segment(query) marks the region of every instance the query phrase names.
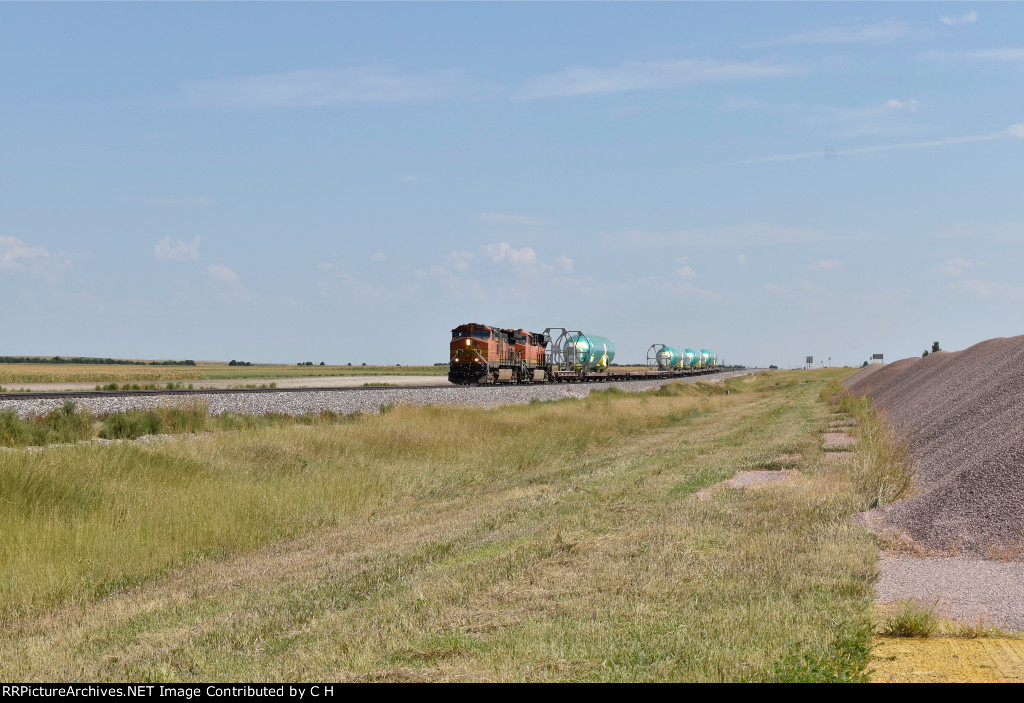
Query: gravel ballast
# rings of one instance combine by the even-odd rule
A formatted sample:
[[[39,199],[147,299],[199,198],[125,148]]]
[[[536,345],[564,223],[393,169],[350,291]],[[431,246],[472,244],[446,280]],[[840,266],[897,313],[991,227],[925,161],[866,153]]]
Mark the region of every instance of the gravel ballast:
[[[896,430],[906,434],[918,475],[917,495],[873,512],[870,522],[889,532],[904,534],[933,553],[1019,559],[1024,549],[1024,336],[989,340],[959,352],[937,352],[926,357],[901,360],[868,373],[857,372],[846,381],[853,395],[870,397],[874,407],[886,415]]]
[[[548,401],[571,397],[582,398],[594,390],[602,390],[612,387],[634,392],[654,390],[674,381],[693,383],[700,381],[719,381],[736,376],[747,375],[752,371],[736,371],[681,379],[569,384],[545,384],[516,386],[405,388],[361,388],[356,390],[296,391],[282,390],[274,392],[219,394],[200,394],[184,396],[117,396],[74,399],[80,407],[98,415],[122,412],[131,409],[147,409],[165,405],[183,405],[199,399],[209,404],[209,413],[217,415],[227,413],[262,415],[272,413],[296,415],[324,410],[345,414],[360,412],[379,412],[381,405],[457,405],[491,407],[528,403],[534,400]],[[2,399],[0,403],[0,410],[12,408],[22,417],[46,413],[62,405],[64,399]]]

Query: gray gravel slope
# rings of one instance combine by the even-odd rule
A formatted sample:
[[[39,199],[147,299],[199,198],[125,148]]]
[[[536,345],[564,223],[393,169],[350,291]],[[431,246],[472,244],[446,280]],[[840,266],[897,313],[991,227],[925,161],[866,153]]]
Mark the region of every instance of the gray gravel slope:
[[[853,378],[848,388],[856,395],[870,395],[874,406],[887,414],[894,426],[907,433],[918,473],[919,495],[884,508],[872,518],[885,529],[904,532],[921,544],[940,553],[954,552],[976,556],[1024,556],[1024,336],[988,340],[961,352],[932,354],[927,357],[901,360],[863,377]]]

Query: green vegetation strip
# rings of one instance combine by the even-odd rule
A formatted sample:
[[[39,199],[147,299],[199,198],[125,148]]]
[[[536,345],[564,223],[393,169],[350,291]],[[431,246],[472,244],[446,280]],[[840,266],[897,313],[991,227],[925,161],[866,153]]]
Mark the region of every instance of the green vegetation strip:
[[[0,452],[0,678],[15,680],[203,680],[344,678],[358,680],[863,680],[871,643],[870,592],[878,552],[866,532],[851,525],[849,517],[869,499],[839,464],[824,463],[819,434],[829,412],[818,391],[840,371],[775,373],[721,384],[674,385],[658,393],[597,392],[584,399],[494,409],[403,407],[353,422],[305,427],[278,425],[151,444],[86,445]],[[748,468],[784,466],[804,472],[796,481],[746,490],[721,487],[700,500],[692,494]]]
[[[324,425],[357,420],[359,415],[343,415],[327,410],[299,415],[270,414],[260,415],[242,415],[231,413],[210,415],[206,401],[197,400],[177,405],[168,405],[149,410],[135,409],[97,417],[85,409],[79,409],[74,401],[68,399],[61,407],[42,415],[22,418],[12,409],[0,410],[0,447],[10,448],[69,444],[96,439],[131,440],[150,435],[195,433],[247,429],[286,425]]]

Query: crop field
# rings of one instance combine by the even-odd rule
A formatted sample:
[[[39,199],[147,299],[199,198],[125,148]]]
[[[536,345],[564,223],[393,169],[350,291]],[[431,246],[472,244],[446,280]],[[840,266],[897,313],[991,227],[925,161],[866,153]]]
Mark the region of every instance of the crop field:
[[[387,412],[320,424],[261,424],[149,441],[0,450],[0,678],[7,680],[601,680],[863,680],[872,642],[871,587],[876,576],[877,546],[849,517],[871,499],[843,462],[824,462],[820,436],[830,412],[826,387],[849,371],[775,372],[718,383],[676,384],[655,392],[594,391],[589,397],[492,409],[400,406]],[[749,469],[797,470],[793,480],[746,489],[715,485]]]
[[[249,379],[357,375],[434,375],[443,376],[447,374],[447,366],[411,366],[351,365],[325,366],[273,365],[231,366],[226,363],[212,363],[200,362],[193,366],[182,366],[51,364],[0,364],[0,385],[24,383],[115,383],[195,381],[225,379]]]

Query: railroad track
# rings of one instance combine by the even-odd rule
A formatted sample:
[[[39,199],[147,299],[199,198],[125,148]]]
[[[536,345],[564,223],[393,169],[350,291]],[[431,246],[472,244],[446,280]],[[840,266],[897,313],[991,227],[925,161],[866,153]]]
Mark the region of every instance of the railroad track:
[[[231,388],[209,389],[175,389],[96,391],[54,391],[40,392],[0,393],[0,400],[37,400],[101,398],[191,396],[200,395],[227,395],[275,393],[359,392],[440,389],[464,389],[513,388],[534,385],[538,386],[561,385],[556,383],[539,383],[535,384],[457,385],[452,384],[393,386],[308,387],[292,388]],[[728,372],[724,370],[715,372],[662,377],[654,376],[624,376],[612,378],[602,378],[594,377],[586,381],[590,383],[645,381],[662,379],[667,381],[716,375]]]

